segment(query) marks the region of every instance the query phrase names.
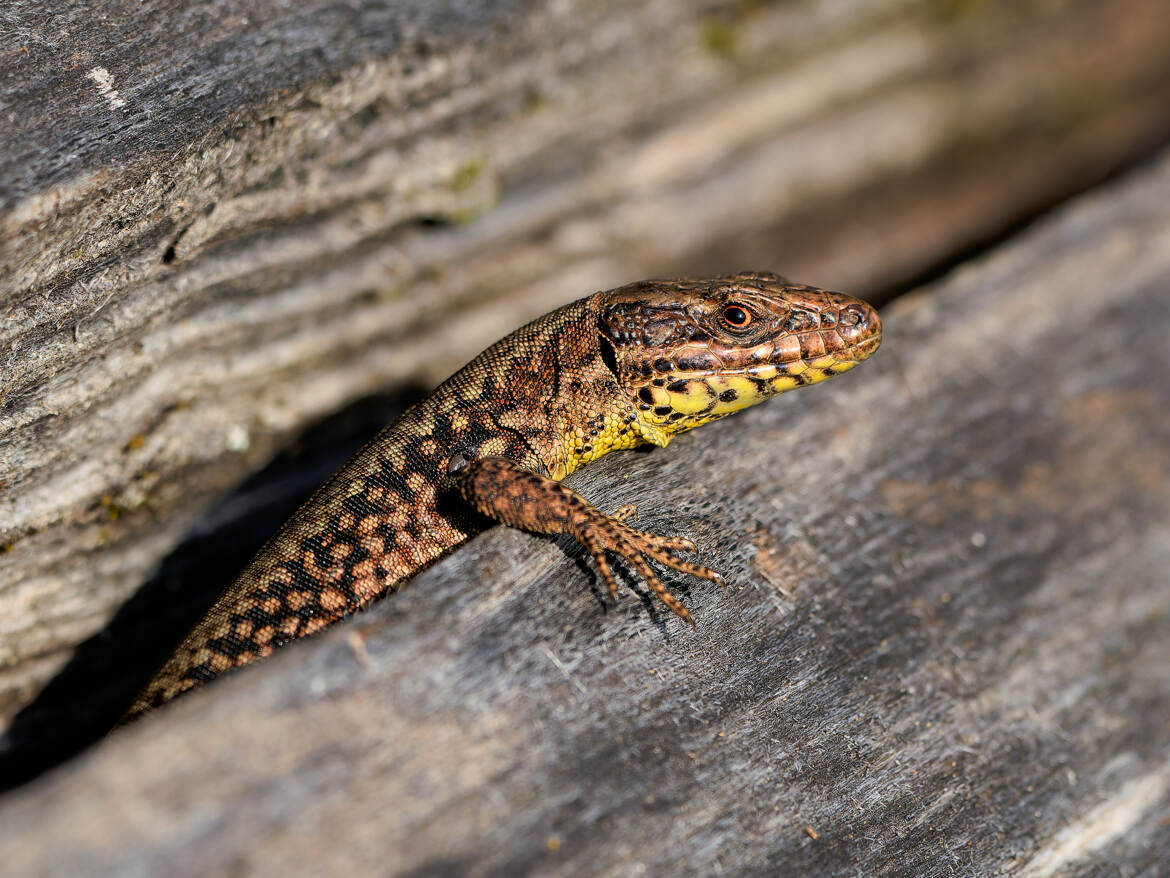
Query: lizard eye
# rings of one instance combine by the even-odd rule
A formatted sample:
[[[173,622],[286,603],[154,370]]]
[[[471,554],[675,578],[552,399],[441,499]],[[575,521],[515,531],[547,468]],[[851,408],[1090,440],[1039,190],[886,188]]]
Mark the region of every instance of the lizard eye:
[[[722,317],[725,323],[736,329],[743,329],[749,326],[753,319],[751,312],[739,305],[735,304],[730,304],[725,306],[722,312]]]

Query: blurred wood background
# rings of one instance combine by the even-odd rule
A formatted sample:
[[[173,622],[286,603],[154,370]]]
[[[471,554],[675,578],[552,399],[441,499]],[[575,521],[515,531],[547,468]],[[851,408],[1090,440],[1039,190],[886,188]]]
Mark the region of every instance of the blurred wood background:
[[[880,356],[858,372],[687,437],[659,453],[608,457],[576,482],[603,505],[637,501],[647,528],[691,533],[736,585],[725,596],[693,584],[686,596],[701,626],[694,636],[628,594],[609,612],[574,547],[496,530],[367,614],[176,706],[0,801],[0,859],[21,874],[202,874],[362,870],[396,874],[671,873],[1153,874],[1167,860],[1170,766],[1167,396],[1170,264],[1170,159],[1152,157],[1170,133],[1170,19],[1161,0],[993,2],[398,2],[386,4],[95,4],[50,16],[19,0],[3,14],[0,153],[0,689],[6,776],[23,781],[104,733],[158,657],[275,526],[355,446],[421,391],[523,320],[591,291],[641,277],[763,268],[894,303]],[[1055,205],[1142,159],[1145,167],[1066,208]],[[986,254],[910,295],[898,295],[978,251]]]

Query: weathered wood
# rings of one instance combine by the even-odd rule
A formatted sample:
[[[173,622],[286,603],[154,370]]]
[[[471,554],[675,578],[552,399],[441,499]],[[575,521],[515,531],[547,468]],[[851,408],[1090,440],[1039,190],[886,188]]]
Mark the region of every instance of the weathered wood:
[[[676,440],[668,450],[611,456],[573,480],[607,508],[634,499],[648,529],[689,533],[735,583],[727,592],[671,577],[698,618],[697,633],[629,594],[608,610],[575,547],[497,528],[427,572],[396,598],[155,715],[0,805],[0,861],[18,874],[526,874],[1155,875],[1170,859],[1165,821],[1170,794],[1170,418],[1170,154],[1152,167],[1073,205],[1011,244],[888,310],[884,349],[861,370]]]
[[[10,719],[148,576],[204,509],[308,423],[375,389],[432,382],[522,320],[590,290],[652,275],[774,267],[810,281],[864,293],[915,273],[1107,170],[1166,131],[1170,28],[1162,0],[952,4],[641,0],[636,3],[547,2],[219,3],[87,4],[83,13],[43,15],[38,4],[17,0],[3,13],[0,149],[0,469],[0,552],[0,717]],[[50,727],[72,727],[73,712],[51,718]]]

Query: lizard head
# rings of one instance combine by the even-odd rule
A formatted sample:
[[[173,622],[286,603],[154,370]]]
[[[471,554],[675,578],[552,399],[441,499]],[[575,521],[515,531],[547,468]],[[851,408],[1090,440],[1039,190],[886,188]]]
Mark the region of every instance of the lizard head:
[[[669,436],[722,417],[790,389],[816,383],[854,367],[877,350],[881,340],[881,319],[870,305],[852,297],[790,282],[774,274],[754,273],[702,281],[644,281],[597,295],[602,356],[630,398],[647,439],[663,445]]]

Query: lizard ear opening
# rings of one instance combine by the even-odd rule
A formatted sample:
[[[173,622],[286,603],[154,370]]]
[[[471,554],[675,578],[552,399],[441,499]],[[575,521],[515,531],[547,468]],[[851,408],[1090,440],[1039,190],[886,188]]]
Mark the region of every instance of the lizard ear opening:
[[[606,367],[611,371],[615,378],[620,377],[616,354],[613,344],[602,332],[598,334],[601,358]]]

